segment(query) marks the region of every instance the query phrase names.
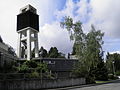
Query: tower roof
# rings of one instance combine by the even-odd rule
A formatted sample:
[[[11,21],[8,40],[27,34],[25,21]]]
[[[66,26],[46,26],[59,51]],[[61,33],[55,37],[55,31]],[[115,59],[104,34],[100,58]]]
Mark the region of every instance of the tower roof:
[[[24,7],[20,9],[20,13],[23,13],[27,11],[30,11],[36,14],[36,9],[32,6],[29,4]]]

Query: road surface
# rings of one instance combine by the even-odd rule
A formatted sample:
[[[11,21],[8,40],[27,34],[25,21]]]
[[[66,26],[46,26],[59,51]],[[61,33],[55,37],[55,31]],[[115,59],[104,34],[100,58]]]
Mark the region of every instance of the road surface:
[[[117,82],[107,84],[97,85],[90,86],[88,85],[81,87],[83,86],[77,87],[79,86],[75,87],[62,88],[54,89],[46,89],[49,90],[120,90],[120,81],[115,81]]]

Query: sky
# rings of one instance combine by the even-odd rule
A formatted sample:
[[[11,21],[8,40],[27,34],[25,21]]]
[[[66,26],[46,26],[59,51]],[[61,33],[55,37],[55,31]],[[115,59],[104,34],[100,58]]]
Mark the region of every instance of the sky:
[[[119,3],[120,5],[120,0],[0,0],[0,34],[2,38],[5,43],[11,45],[16,51],[17,49],[17,43],[18,35],[16,31],[16,22],[17,16],[19,13],[20,8],[21,8],[29,4],[30,4],[37,9],[37,13],[39,16],[39,29],[40,27],[39,34],[39,47],[43,46],[45,49],[49,50],[51,46],[52,47],[57,47],[59,51],[65,53],[65,54],[70,53],[71,53],[72,49],[73,42],[69,40],[69,34],[66,29],[62,29],[60,26],[60,22],[63,18],[65,16],[69,16],[71,17],[76,21],[80,20],[83,24],[83,31],[87,33],[88,32],[89,32],[91,24],[93,24],[97,30],[100,30],[105,33],[103,40],[104,40],[103,50],[106,52],[120,52],[120,23],[119,25],[120,17],[120,8]]]

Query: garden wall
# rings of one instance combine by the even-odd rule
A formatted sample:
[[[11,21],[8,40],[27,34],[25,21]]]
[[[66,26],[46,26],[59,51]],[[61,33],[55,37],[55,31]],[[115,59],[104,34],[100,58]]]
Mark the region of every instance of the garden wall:
[[[85,78],[69,78],[65,79],[66,78],[62,79],[43,79],[45,80],[37,79],[30,79],[16,80],[11,80],[13,79],[9,80],[1,80],[0,83],[0,90],[35,90],[39,89],[43,88],[41,89],[46,88],[52,88],[63,87],[70,86],[79,85],[86,84],[86,82]]]

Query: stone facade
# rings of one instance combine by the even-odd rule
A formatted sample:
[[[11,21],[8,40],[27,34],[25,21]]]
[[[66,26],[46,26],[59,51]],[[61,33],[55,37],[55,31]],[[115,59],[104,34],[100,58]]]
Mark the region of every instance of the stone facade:
[[[5,42],[0,42],[0,72],[5,71],[3,70],[5,67],[5,65],[9,65],[11,62],[12,61],[17,60],[17,57],[14,56],[9,53],[9,46],[4,43]]]

